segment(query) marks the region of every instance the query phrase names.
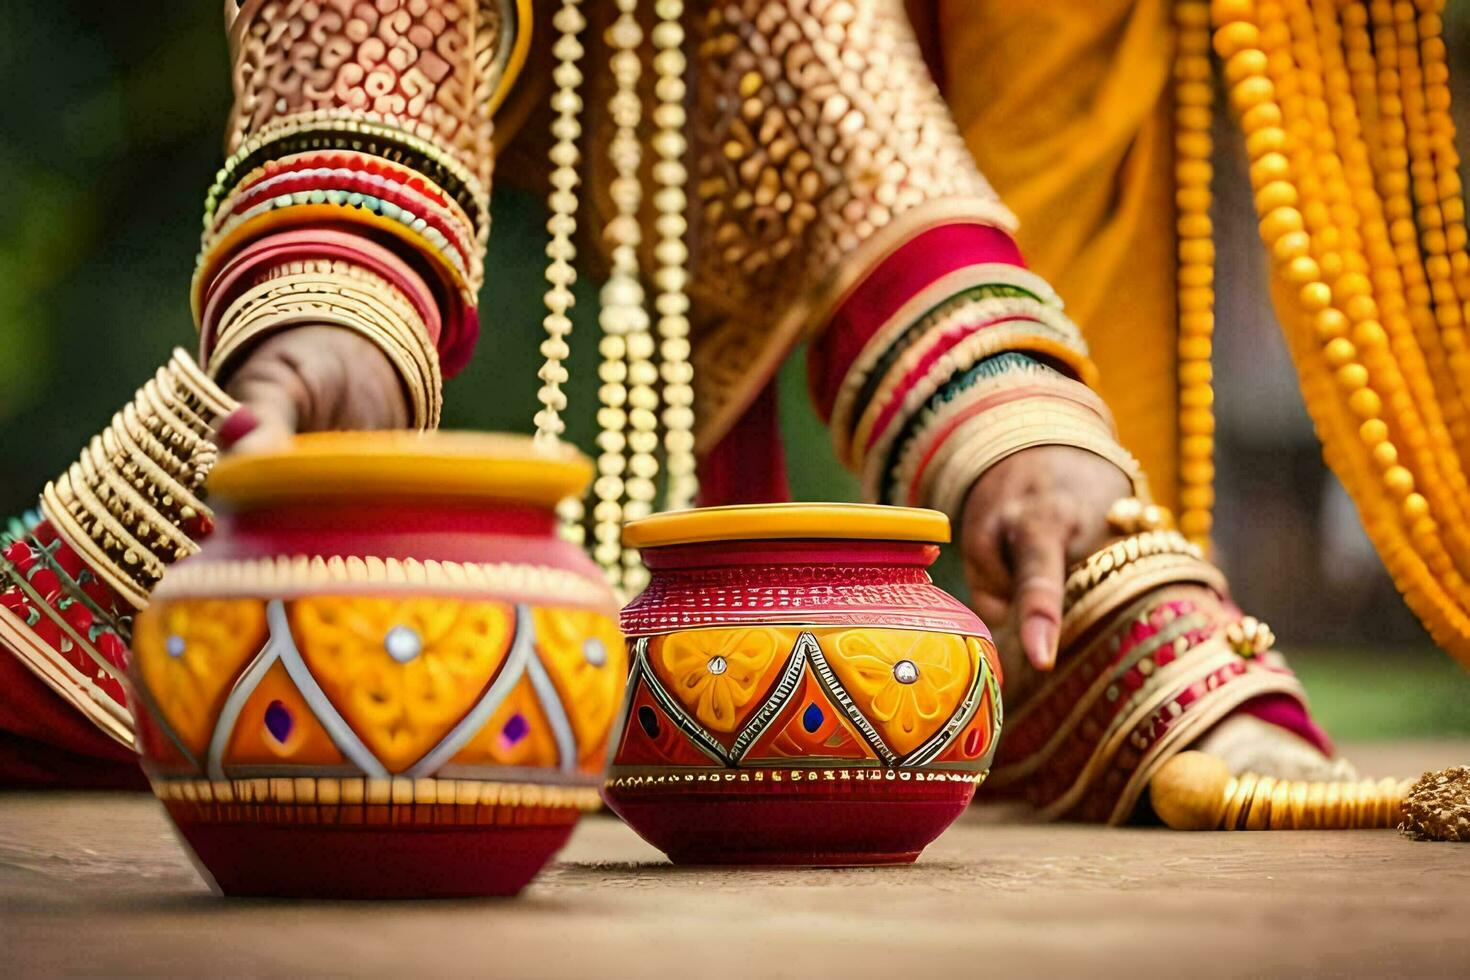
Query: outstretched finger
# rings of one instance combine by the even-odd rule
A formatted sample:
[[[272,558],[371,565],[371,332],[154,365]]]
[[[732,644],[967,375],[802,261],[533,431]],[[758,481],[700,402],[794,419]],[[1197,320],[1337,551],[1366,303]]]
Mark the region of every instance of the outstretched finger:
[[[283,442],[297,431],[301,414],[298,387],[270,374],[248,372],[248,368],[234,378],[227,387],[228,392],[241,402],[241,408],[226,419],[219,432],[222,447],[234,452],[253,452],[266,450]]]
[[[1048,671],[1055,665],[1060,629],[1067,540],[1071,530],[1061,521],[1045,521],[1033,516],[1018,518],[1007,528],[1007,538],[1014,570],[1014,590],[1013,607],[1023,649],[1032,665],[1039,670]]]

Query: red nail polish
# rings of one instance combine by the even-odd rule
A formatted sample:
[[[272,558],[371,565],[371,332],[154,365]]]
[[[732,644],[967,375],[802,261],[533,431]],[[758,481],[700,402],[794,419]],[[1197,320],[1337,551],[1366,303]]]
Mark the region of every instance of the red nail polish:
[[[221,449],[227,449],[255,429],[260,422],[250,408],[242,405],[229,415],[218,428],[216,434],[216,442]]]

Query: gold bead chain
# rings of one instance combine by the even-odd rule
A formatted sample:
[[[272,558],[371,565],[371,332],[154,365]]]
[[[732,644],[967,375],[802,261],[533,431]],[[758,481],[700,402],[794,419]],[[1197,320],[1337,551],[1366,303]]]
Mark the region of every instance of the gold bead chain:
[[[688,144],[683,134],[685,125],[686,61],[683,51],[685,34],[681,21],[684,11],[683,0],[655,0],[658,22],[653,31],[657,107],[654,116],[656,131],[651,144],[658,159],[654,169],[657,244],[654,280],[664,402],[662,416],[667,473],[666,510],[690,508],[697,492],[694,450],[693,370],[690,362],[688,276],[689,250],[685,241],[688,173],[683,161]]]
[[[609,191],[615,213],[604,230],[610,257],[610,275],[601,292],[597,479],[593,486],[593,555],[622,599],[642,589],[648,578],[637,553],[621,546],[622,525],[652,513],[659,469],[659,380],[663,382],[664,449],[669,463],[668,506],[689,507],[696,488],[693,452],[692,369],[689,359],[687,211],[684,60],[683,0],[656,0],[657,23],[653,32],[657,106],[653,139],[656,225],[655,272],[661,366],[654,366],[655,344],[639,265],[642,149],[638,135],[643,110],[639,86],[644,33],[637,18],[639,0],[617,0],[618,15],[606,33],[615,88],[607,109],[615,130],[608,149],[614,177]],[[565,384],[576,253],[572,240],[576,227],[582,74],[577,65],[584,51],[578,37],[587,24],[576,0],[565,0],[553,23],[557,30],[552,161],[552,181],[546,329],[536,425],[538,443],[557,442],[564,435]],[[559,509],[568,538],[585,542],[584,505],[569,499]]]
[[[541,406],[534,419],[536,443],[543,446],[557,443],[566,429],[561,414],[568,402],[562,385],[569,377],[564,363],[570,352],[566,338],[573,328],[569,313],[575,301],[572,286],[576,280],[574,235],[577,227],[579,150],[582,73],[578,65],[585,51],[579,37],[587,23],[579,7],[580,0],[565,0],[552,21],[558,35],[552,50],[557,63],[553,71],[555,90],[551,104],[555,115],[551,129],[554,140],[549,156],[552,166],[548,227],[551,237],[547,250],[546,278],[550,286],[544,296],[547,312],[543,322],[547,336],[539,349],[545,360],[537,376],[543,381],[537,395]],[[564,537],[582,543],[582,502],[570,497],[558,507]]]
[[[1207,0],[1180,0],[1174,7],[1178,38],[1174,69],[1177,253],[1179,446],[1180,458],[1180,509],[1178,525],[1187,540],[1207,549],[1212,522],[1214,471],[1214,418],[1211,357],[1214,326],[1214,241],[1210,214],[1213,144],[1211,126],[1214,95],[1209,49],[1210,14]]]
[[[620,540],[623,523],[650,512],[656,473],[656,398],[651,384],[656,378],[650,359],[653,345],[639,265],[642,147],[637,133],[643,111],[638,86],[642,68],[639,52],[644,36],[636,16],[637,0],[617,0],[619,15],[606,32],[615,87],[607,108],[615,129],[608,149],[614,173],[610,191],[615,214],[603,231],[610,249],[611,273],[602,290],[600,321],[603,332],[599,396],[601,400],[598,469],[594,518],[594,557],[607,573],[610,585],[626,597],[639,586],[628,580],[628,569],[637,557],[625,555]]]
[[[1327,458],[1355,498],[1367,529],[1396,582],[1437,641],[1462,659],[1470,658],[1470,541],[1466,485],[1470,366],[1465,327],[1470,276],[1442,41],[1441,0],[1336,0],[1213,0],[1214,42],[1247,145],[1261,237],[1273,261],[1283,323]]]

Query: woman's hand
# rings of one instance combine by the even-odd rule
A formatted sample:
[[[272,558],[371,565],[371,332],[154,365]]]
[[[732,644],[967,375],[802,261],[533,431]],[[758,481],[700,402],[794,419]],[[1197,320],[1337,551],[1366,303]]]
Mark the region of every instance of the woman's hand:
[[[1115,465],[1085,450],[1063,446],[1040,446],[1014,454],[992,468],[971,488],[962,513],[960,541],[974,608],[984,621],[996,626],[1013,622],[1028,661],[1038,670],[1048,671],[1055,665],[1062,610],[1064,578],[1069,565],[1101,547],[1111,535],[1106,516],[1115,501],[1132,493],[1129,480]]]
[[[223,388],[243,405],[220,426],[220,442],[232,450],[262,450],[297,432],[402,428],[409,424],[410,412],[400,378],[388,358],[369,340],[349,330],[328,326],[297,327],[269,337],[251,351],[224,379]]]

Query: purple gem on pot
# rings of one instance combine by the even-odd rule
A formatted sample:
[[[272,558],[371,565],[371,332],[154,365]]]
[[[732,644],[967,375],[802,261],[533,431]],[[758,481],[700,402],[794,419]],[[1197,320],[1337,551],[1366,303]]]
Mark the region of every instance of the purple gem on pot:
[[[289,737],[294,726],[294,721],[288,708],[279,700],[274,700],[267,707],[264,714],[264,722],[268,735],[278,743],[284,744]]]
[[[505,724],[501,734],[502,743],[506,747],[514,746],[524,739],[530,732],[530,725],[524,716],[518,712],[511,717]]]

